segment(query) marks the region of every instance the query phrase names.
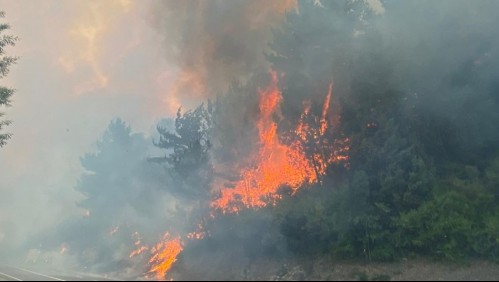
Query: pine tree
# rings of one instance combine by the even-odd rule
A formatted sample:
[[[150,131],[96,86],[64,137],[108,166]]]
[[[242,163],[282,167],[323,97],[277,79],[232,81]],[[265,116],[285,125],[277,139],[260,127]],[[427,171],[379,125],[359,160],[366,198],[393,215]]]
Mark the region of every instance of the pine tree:
[[[4,33],[11,27],[7,24],[0,24],[0,79],[6,77],[9,72],[11,66],[17,62],[18,58],[6,55],[6,52],[5,48],[8,46],[14,46],[17,41],[18,41],[18,37],[10,35]],[[11,98],[15,91],[15,90],[4,86],[0,86],[0,106],[11,106]],[[0,133],[0,147],[4,146],[9,138],[12,136],[8,133]],[[12,122],[9,120],[5,120],[1,119],[4,115],[4,113],[0,111],[0,131]],[[0,18],[3,18],[5,16],[4,12],[0,12]]]

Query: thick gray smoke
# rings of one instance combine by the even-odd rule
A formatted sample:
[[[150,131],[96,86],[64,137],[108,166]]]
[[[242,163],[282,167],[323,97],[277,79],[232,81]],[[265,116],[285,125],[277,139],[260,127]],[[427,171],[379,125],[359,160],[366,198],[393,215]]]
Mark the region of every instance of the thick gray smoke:
[[[380,33],[382,52],[392,66],[393,80],[404,90],[411,93],[417,107],[427,112],[426,119],[430,116],[443,117],[450,125],[458,128],[447,137],[459,141],[455,148],[445,148],[460,158],[468,158],[466,150],[490,146],[499,138],[499,131],[496,123],[499,112],[495,110],[496,104],[490,97],[496,97],[498,68],[496,63],[499,58],[499,40],[494,27],[499,24],[499,20],[490,12],[499,8],[499,3],[492,1],[423,1],[403,3],[395,1],[386,1],[385,5],[387,12],[385,16],[380,18],[376,26]]]
[[[201,99],[215,96],[225,91],[233,80],[247,80],[255,71],[268,68],[269,64],[265,59],[265,52],[269,52],[268,46],[272,36],[272,29],[280,27],[286,11],[294,10],[295,1],[286,0],[282,1],[266,1],[262,0],[252,1],[204,1],[189,0],[185,1],[161,1],[153,3],[153,23],[163,40],[165,56],[178,67],[176,83],[169,94],[177,97],[180,101],[197,103]]]

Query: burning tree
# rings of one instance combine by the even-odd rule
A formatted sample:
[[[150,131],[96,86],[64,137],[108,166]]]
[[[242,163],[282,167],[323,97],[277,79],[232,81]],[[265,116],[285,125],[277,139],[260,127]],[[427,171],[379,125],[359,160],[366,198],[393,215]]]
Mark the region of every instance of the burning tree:
[[[247,160],[235,160],[228,165],[241,170],[235,172],[239,177],[227,185],[217,186],[218,181],[213,182],[213,198],[210,205],[212,218],[216,218],[220,211],[224,213],[239,213],[246,209],[276,205],[283,195],[282,188],[289,188],[292,195],[302,188],[318,182],[320,177],[326,173],[328,165],[335,162],[347,162],[348,140],[341,143],[342,148],[335,149],[340,143],[327,141],[324,137],[330,126],[327,118],[332,92],[332,84],[329,86],[320,117],[311,119],[315,124],[306,119],[310,113],[306,107],[294,131],[285,134],[278,131],[278,110],[283,98],[278,85],[278,73],[271,71],[271,79],[268,86],[259,90],[258,101],[258,118],[255,125],[258,136],[258,144],[251,146],[255,150],[250,153]],[[188,112],[183,116],[179,113],[176,120],[176,132],[161,131],[161,138],[159,143],[165,147],[174,149],[173,153],[163,159],[172,165],[169,169],[187,169],[182,166],[183,157],[192,155],[199,156],[204,152],[197,149],[201,146],[208,128],[202,127],[204,112],[202,106],[193,112]],[[189,233],[174,240],[164,239],[160,247],[152,250],[151,271],[157,273],[159,279],[163,277],[182,249],[174,246],[179,246],[188,239],[202,239],[205,235]],[[187,176],[198,171],[192,169],[187,171],[180,171]],[[308,148],[308,152],[303,151],[305,143]],[[237,145],[246,146],[244,144],[234,144],[237,150]],[[198,165],[198,169],[207,167]],[[247,168],[244,164],[250,164]]]
[[[251,156],[250,167],[239,172],[240,179],[234,183],[234,187],[218,188],[221,196],[211,203],[212,208],[226,212],[238,212],[242,207],[249,208],[256,208],[265,206],[269,204],[275,204],[277,200],[281,198],[280,189],[284,187],[289,187],[293,194],[304,185],[318,182],[320,177],[325,174],[327,166],[334,161],[347,159],[347,155],[338,156],[334,148],[321,148],[320,153],[306,154],[302,143],[310,140],[308,134],[312,133],[313,143],[319,147],[329,145],[321,140],[328,127],[327,116],[332,89],[332,85],[330,85],[319,123],[315,129],[303,119],[309,114],[307,108],[302,115],[302,119],[298,124],[294,134],[300,137],[287,143],[279,136],[278,125],[274,118],[283,98],[278,86],[278,76],[277,72],[271,72],[271,80],[270,85],[259,91],[259,119],[256,125],[259,137],[258,152]]]

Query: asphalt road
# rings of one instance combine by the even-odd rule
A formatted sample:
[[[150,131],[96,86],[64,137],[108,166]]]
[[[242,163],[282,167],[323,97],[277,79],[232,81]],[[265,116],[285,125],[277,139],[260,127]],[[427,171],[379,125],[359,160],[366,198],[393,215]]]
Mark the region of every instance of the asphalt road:
[[[11,266],[0,266],[0,281],[116,281],[95,275],[77,274],[70,274],[72,275],[64,274],[44,273],[24,268]]]

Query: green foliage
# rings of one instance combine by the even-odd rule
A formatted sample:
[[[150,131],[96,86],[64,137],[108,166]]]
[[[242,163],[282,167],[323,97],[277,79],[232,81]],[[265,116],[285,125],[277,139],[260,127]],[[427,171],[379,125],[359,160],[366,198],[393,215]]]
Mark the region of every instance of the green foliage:
[[[497,259],[499,254],[497,246],[498,230],[497,212],[499,207],[491,190],[486,188],[484,184],[488,182],[487,178],[481,178],[479,172],[475,167],[465,166],[459,171],[455,171],[446,178],[440,181],[440,186],[435,189],[435,195],[431,200],[426,202],[418,209],[402,214],[397,221],[398,228],[398,246],[403,249],[453,260],[464,258],[471,255],[477,255]]]
[[[211,167],[209,163],[209,149],[212,147],[209,139],[209,130],[211,127],[211,117],[213,108],[210,100],[207,107],[201,105],[192,111],[188,111],[182,114],[179,108],[175,122],[175,130],[171,132],[169,128],[156,127],[161,137],[155,145],[160,148],[167,150],[165,157],[158,157],[150,159],[155,162],[168,164],[167,170],[170,174],[175,182],[172,189],[184,196],[192,198],[206,198],[209,194],[209,185],[212,176]]]
[[[323,253],[328,252],[338,239],[339,231],[341,227],[342,219],[337,217],[332,201],[334,200],[330,195],[328,196],[326,190],[320,187],[313,187],[311,190],[302,192],[298,194],[296,199],[292,198],[286,200],[279,207],[283,209],[279,211],[281,218],[281,232],[285,237],[289,248],[293,251],[306,254]],[[309,204],[313,201],[313,205]],[[328,190],[329,194],[332,191]]]
[[[118,220],[126,216],[124,210],[131,203],[139,214],[151,216],[152,211],[147,209],[153,207],[154,197],[150,194],[160,183],[154,176],[161,175],[154,165],[146,161],[146,155],[149,144],[142,135],[132,133],[130,127],[119,118],[110,123],[102,138],[96,143],[97,150],[93,153],[87,153],[81,159],[81,164],[87,172],[80,179],[75,189],[86,197],[77,204],[81,207],[87,209],[98,216],[104,216],[110,220]],[[108,228],[114,223],[106,222]]]
[[[210,146],[208,138],[207,131],[211,123],[209,111],[202,105],[192,111],[188,111],[181,115],[181,108],[179,108],[175,122],[175,131],[171,132],[167,129],[158,126],[157,129],[160,135],[159,142],[154,145],[164,149],[173,149],[173,153],[165,157],[165,160],[179,171],[183,171],[186,168],[198,167],[202,164],[207,162],[208,154],[208,150]]]
[[[14,46],[18,39],[18,38],[12,35],[5,34],[5,31],[11,27],[6,24],[0,24],[0,79],[5,77],[9,72],[11,65],[15,64],[19,58],[5,55],[6,51],[5,48],[8,46]],[[11,98],[15,91],[12,89],[2,86],[0,86],[0,106],[10,106]],[[8,140],[12,136],[8,133],[0,133],[0,147],[4,146]],[[0,131],[11,123],[9,120],[0,120]],[[0,13],[0,18],[4,18],[4,13],[2,10]],[[0,119],[4,116],[4,112],[0,112]]]
[[[129,125],[120,119],[116,119],[111,122],[102,136],[96,143],[94,152],[87,153],[79,159],[84,170],[74,189],[82,195],[82,199],[77,202],[77,206],[87,211],[86,216],[70,216],[52,233],[48,233],[43,240],[43,247],[49,249],[58,248],[62,242],[68,244],[78,260],[85,265],[98,266],[99,270],[108,271],[121,269],[128,264],[128,257],[125,253],[134,246],[134,239],[130,236],[139,229],[141,235],[156,232],[163,232],[163,227],[158,227],[156,222],[167,222],[164,214],[158,211],[164,210],[166,195],[160,192],[160,188],[168,181],[168,177],[158,165],[147,161],[148,150],[152,147],[151,141],[146,139],[141,134],[133,133]]]

